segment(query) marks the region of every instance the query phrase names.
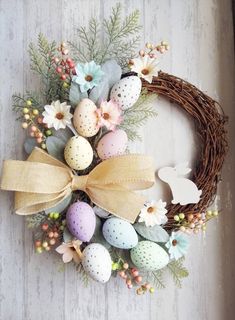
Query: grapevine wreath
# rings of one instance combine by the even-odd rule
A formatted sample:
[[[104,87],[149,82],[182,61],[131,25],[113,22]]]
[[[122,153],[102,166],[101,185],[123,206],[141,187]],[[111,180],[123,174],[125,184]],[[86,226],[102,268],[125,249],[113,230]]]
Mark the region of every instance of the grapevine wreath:
[[[23,127],[28,134],[23,147],[29,155],[26,161],[7,160],[3,164],[1,189],[15,191],[15,213],[27,216],[28,226],[34,230],[34,245],[37,253],[55,251],[60,254],[64,263],[73,262],[86,281],[89,277],[104,284],[113,275],[119,275],[129,289],[136,287],[136,294],[153,293],[155,287],[164,287],[164,271],[169,270],[177,285],[181,286],[181,279],[189,274],[183,263],[188,247],[188,238],[191,233],[205,232],[207,222],[218,214],[217,210],[211,209],[227,148],[227,140],[225,128],[226,118],[218,103],[191,84],[179,78],[159,71],[158,65],[160,56],[169,50],[169,44],[164,41],[157,45],[149,43],[136,55],[139,37],[138,10],[121,21],[121,8],[119,4],[113,10],[110,18],[104,21],[102,27],[106,37],[100,38],[100,26],[94,18],[90,21],[88,29],[82,27],[78,31],[78,43],[60,43],[50,42],[40,33],[37,46],[30,44],[29,49],[32,70],[41,76],[41,89],[37,92],[27,92],[23,95],[13,95],[13,109],[18,112]],[[184,110],[195,123],[195,129],[200,141],[200,149],[196,165],[190,179],[186,176],[191,170],[183,163],[161,168],[158,172],[159,178],[170,186],[173,201],[167,204],[163,199],[149,200],[134,190],[143,190],[152,186],[156,178],[151,157],[127,152],[128,141],[139,139],[138,128],[145,124],[147,119],[157,115],[152,103],[158,95]]]

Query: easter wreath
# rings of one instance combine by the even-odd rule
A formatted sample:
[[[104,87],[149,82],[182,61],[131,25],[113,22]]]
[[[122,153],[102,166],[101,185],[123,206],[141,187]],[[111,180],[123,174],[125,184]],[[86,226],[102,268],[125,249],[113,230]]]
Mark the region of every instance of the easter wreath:
[[[15,191],[15,205],[16,213],[27,216],[28,226],[34,229],[34,244],[37,253],[55,250],[62,256],[64,264],[73,261],[85,280],[90,277],[103,283],[107,282],[112,274],[118,274],[130,290],[135,285],[137,294],[154,293],[154,287],[164,287],[164,271],[168,270],[179,287],[182,279],[189,274],[183,263],[188,246],[188,234],[205,231],[207,221],[218,215],[218,211],[208,208],[213,202],[227,148],[225,125],[226,119],[219,104],[188,82],[158,70],[158,57],[169,50],[168,42],[162,41],[159,45],[147,44],[137,57],[135,53],[139,38],[138,10],[134,12],[121,21],[121,7],[117,4],[108,20],[104,20],[103,29],[106,35],[101,46],[99,40],[99,24],[94,18],[90,21],[88,30],[82,27],[78,30],[79,44],[49,42],[41,33],[38,38],[38,47],[30,43],[31,69],[41,76],[42,86],[39,93],[28,92],[24,95],[13,95],[13,107],[20,115],[22,126],[29,133],[23,147],[29,155],[27,161],[8,160],[4,162],[1,189]],[[163,96],[183,109],[194,121],[201,144],[200,156],[191,180],[181,177],[190,171],[186,164],[161,168],[158,173],[159,177],[170,185],[173,197],[172,203],[168,205],[162,200],[148,202],[144,197],[134,191],[151,187],[155,179],[151,158],[126,152],[127,142],[139,139],[138,127],[144,125],[147,119],[157,116],[152,104],[158,94]]]

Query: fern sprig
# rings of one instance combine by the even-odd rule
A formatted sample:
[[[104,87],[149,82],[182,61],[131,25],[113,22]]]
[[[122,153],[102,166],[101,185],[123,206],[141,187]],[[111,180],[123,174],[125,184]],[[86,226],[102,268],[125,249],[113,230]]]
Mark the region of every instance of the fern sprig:
[[[188,276],[189,274],[188,270],[186,268],[183,264],[185,258],[183,257],[179,258],[181,259],[175,260],[174,260],[167,265],[167,268],[172,276],[173,279],[177,287],[181,288],[182,286],[182,279]]]

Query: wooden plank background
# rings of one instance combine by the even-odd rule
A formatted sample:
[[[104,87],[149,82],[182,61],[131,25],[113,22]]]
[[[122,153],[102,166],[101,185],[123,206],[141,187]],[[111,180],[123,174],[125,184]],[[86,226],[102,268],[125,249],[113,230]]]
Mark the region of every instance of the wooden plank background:
[[[121,281],[113,280],[106,285],[90,282],[89,288],[84,288],[78,274],[72,266],[66,266],[65,271],[61,271],[60,257],[56,255],[35,255],[31,242],[31,232],[27,230],[23,218],[12,214],[13,208],[12,193],[0,192],[0,320],[49,320],[53,319],[81,320],[137,319],[182,320],[234,320],[235,260],[235,250],[234,213],[232,207],[234,203],[234,161],[232,157],[234,153],[234,83],[234,66],[232,4],[229,0],[128,0],[122,2],[125,14],[137,7],[141,12],[142,42],[149,41],[157,42],[162,39],[168,39],[171,45],[171,51],[165,56],[161,65],[162,70],[173,73],[190,81],[220,101],[230,118],[229,132],[231,146],[224,170],[223,181],[220,186],[220,196],[214,204],[222,207],[223,213],[217,220],[210,224],[205,238],[200,235],[192,237],[190,250],[186,263],[190,271],[190,277],[184,281],[182,289],[176,289],[169,279],[167,289],[156,292],[153,296],[147,295],[140,297],[127,290]],[[38,33],[42,32],[51,39],[60,40],[76,40],[76,27],[82,25],[86,25],[92,15],[101,20],[109,15],[112,6],[117,3],[113,0],[0,0],[0,131],[0,166],[5,158],[23,158],[22,144],[25,135],[19,124],[15,122],[15,115],[11,110],[11,97],[13,93],[35,88],[37,81],[29,71],[29,63],[27,48],[30,41],[35,41]],[[143,132],[143,142],[132,146],[133,150],[139,150],[155,156],[156,167],[182,160],[193,160],[196,156],[196,138],[193,134],[193,127],[187,117],[167,102],[159,100],[156,105],[159,115],[155,121],[151,121]],[[149,196],[158,196],[165,193],[159,185],[149,192]]]

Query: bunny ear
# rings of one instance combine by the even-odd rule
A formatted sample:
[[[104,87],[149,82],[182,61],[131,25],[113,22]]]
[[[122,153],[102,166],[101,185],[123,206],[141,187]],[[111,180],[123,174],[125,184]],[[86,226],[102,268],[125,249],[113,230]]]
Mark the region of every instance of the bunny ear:
[[[188,162],[184,162],[184,163],[179,164],[175,166],[175,168],[176,172],[180,175],[185,175],[189,173],[189,171],[190,173],[192,169],[188,168]]]

